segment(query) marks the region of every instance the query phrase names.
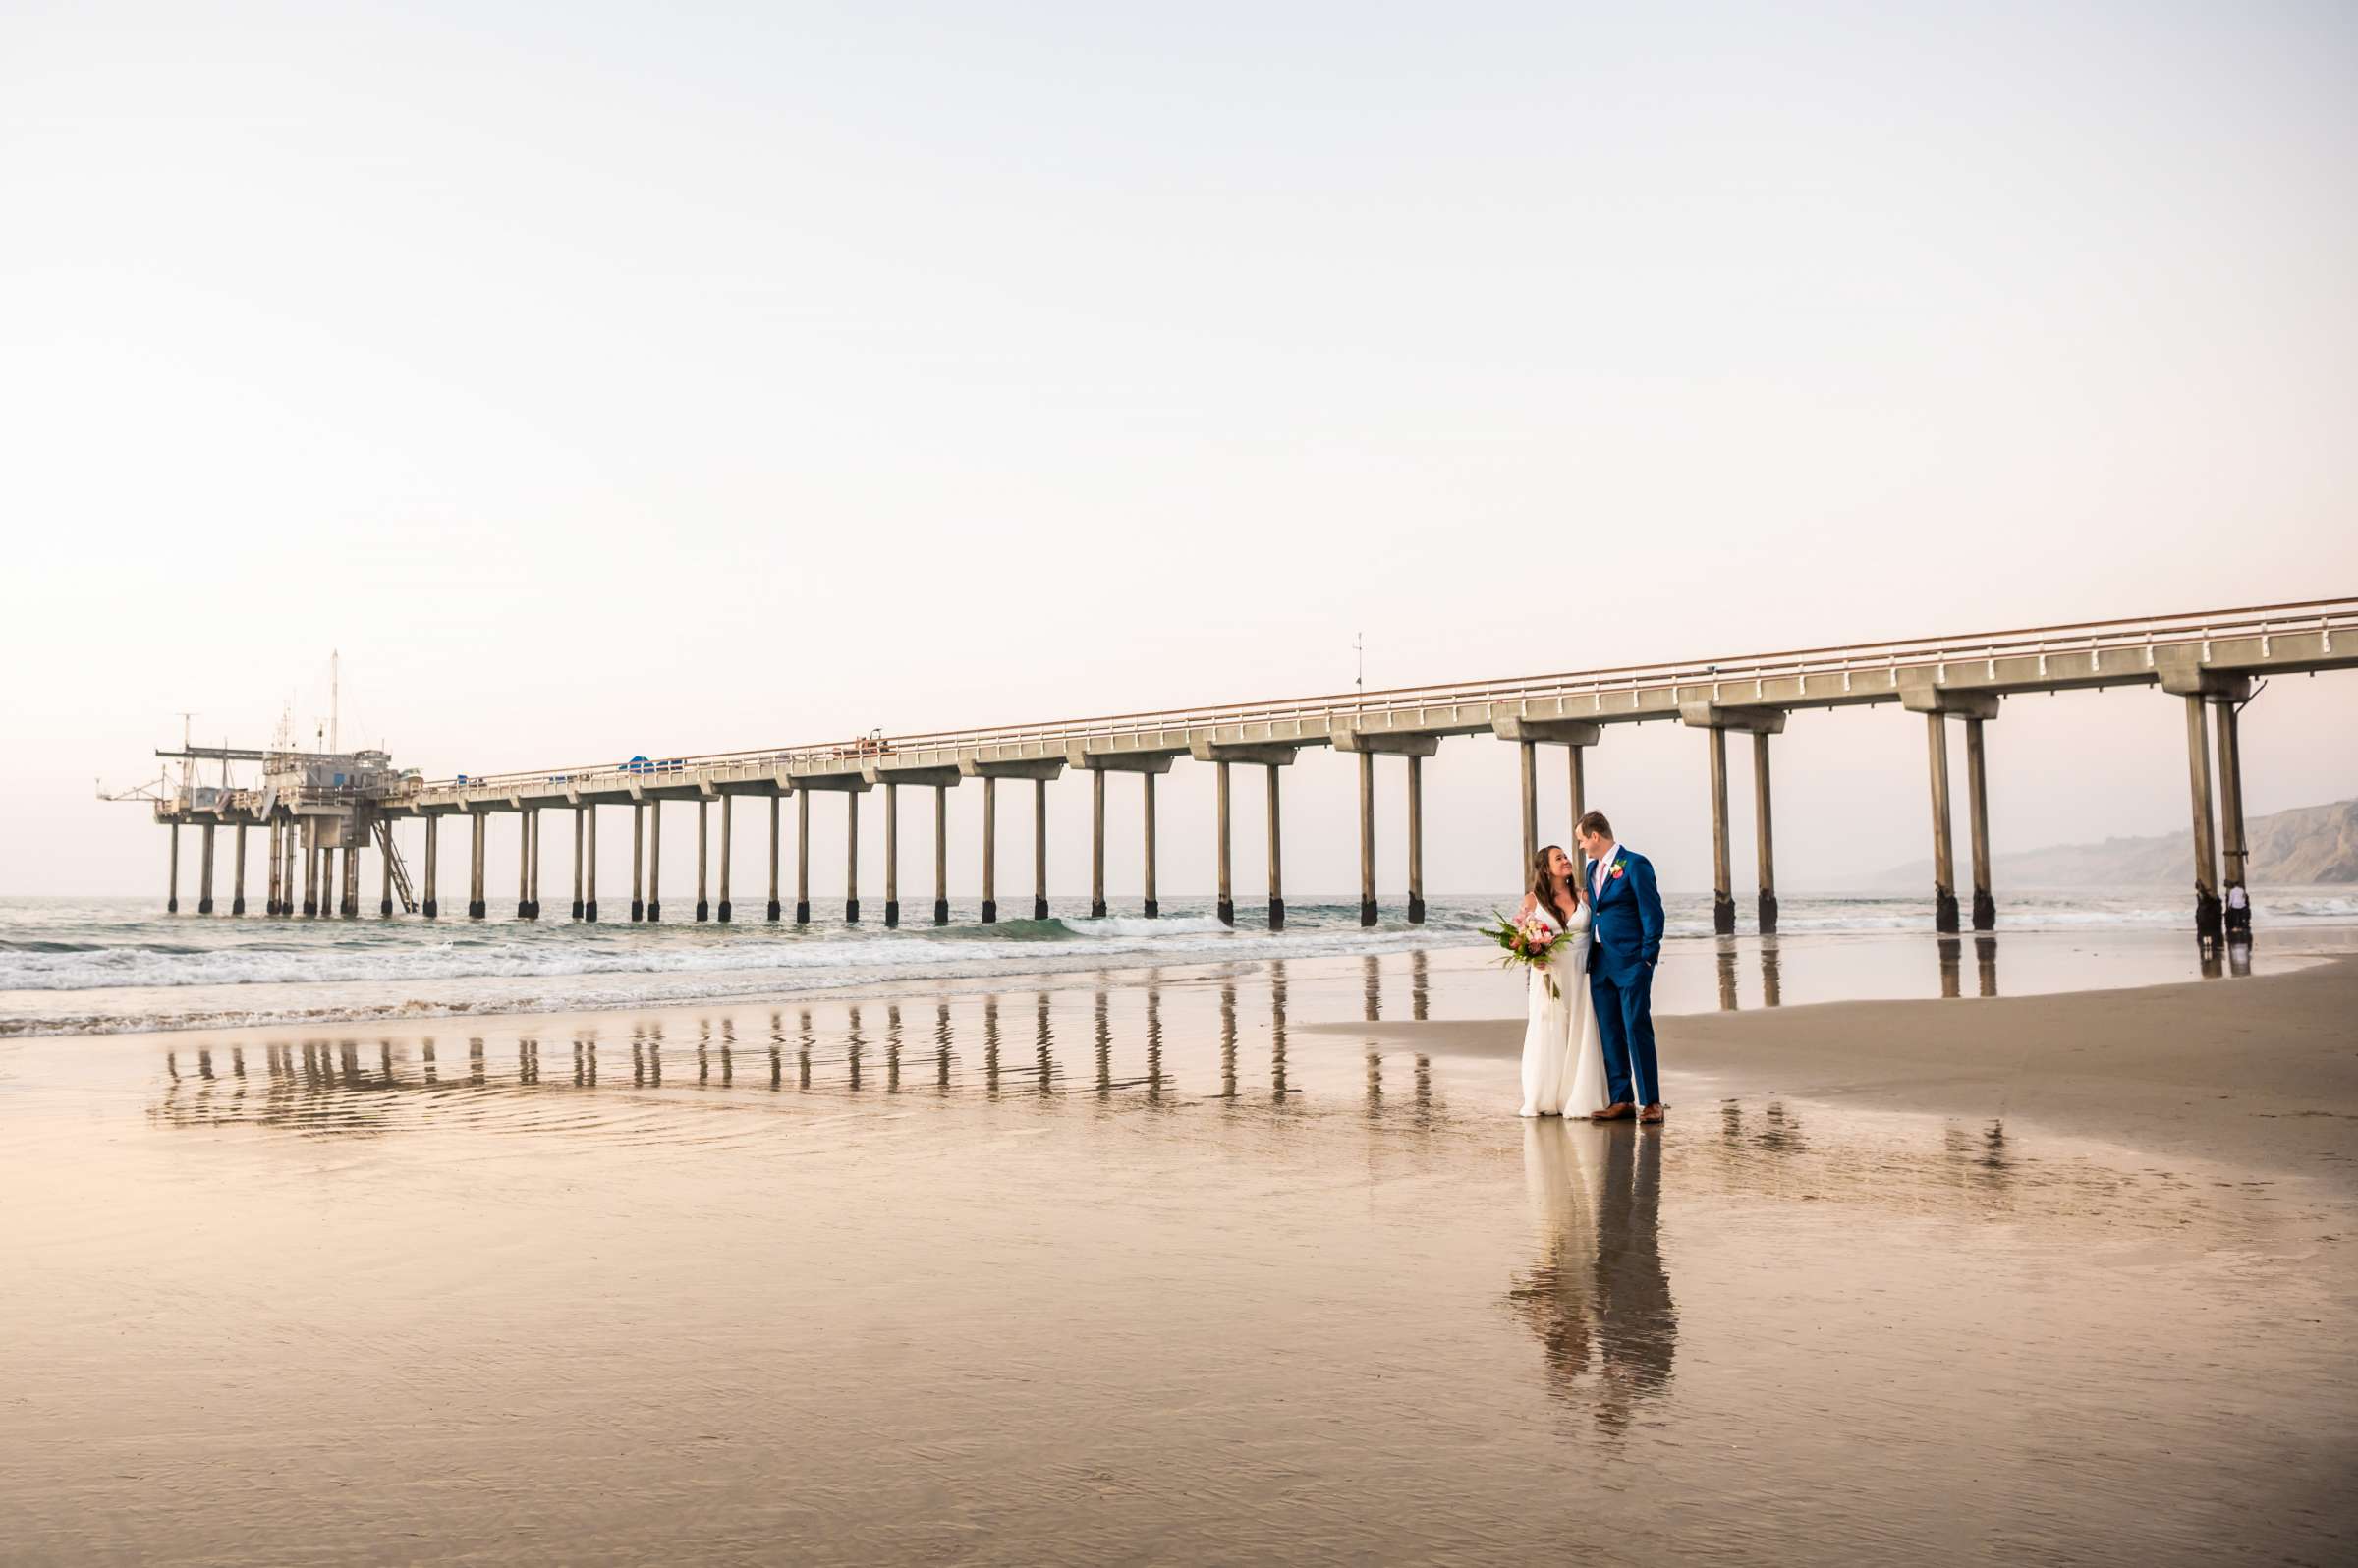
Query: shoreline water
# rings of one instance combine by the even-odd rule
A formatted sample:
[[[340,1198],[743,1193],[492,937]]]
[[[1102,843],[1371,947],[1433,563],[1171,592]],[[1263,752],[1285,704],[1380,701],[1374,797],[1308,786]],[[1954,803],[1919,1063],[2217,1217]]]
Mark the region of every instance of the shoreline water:
[[[1073,915],[981,925],[964,907],[949,927],[665,924],[661,926],[499,920],[483,922],[200,920],[160,916],[138,901],[47,901],[0,899],[0,1037],[376,1022],[883,993],[905,986],[977,988],[1038,976],[1192,965],[1247,965],[1481,949],[1471,930],[1491,913],[1489,901],[1434,899],[1430,923],[1411,926],[1394,912],[1373,928],[1360,926],[1355,904],[1304,902],[1277,933],[1251,910],[1230,929],[1190,900],[1169,900],[1162,920]],[[2192,977],[2182,912],[2164,912],[2143,895],[2010,908],[2000,932],[1936,942],[1919,900],[1794,895],[1778,937],[1712,938],[1705,900],[1672,900],[1671,973],[1689,977],[1717,964],[1721,1005],[1776,1005],[1780,991],[1821,998],[1808,974],[1835,954],[1850,973],[1841,995],[1906,994],[1876,974],[1932,975],[1968,992],[2084,987],[2102,977],[2059,977],[2048,954],[2073,948],[2117,954],[2134,983]],[[2272,902],[2282,921],[2265,926],[2254,960],[2264,971],[2295,947],[2345,940],[2334,933],[2358,927],[2358,896],[2312,888]],[[2222,966],[2256,951],[2224,949]],[[2005,956],[1993,978],[1993,941]]]

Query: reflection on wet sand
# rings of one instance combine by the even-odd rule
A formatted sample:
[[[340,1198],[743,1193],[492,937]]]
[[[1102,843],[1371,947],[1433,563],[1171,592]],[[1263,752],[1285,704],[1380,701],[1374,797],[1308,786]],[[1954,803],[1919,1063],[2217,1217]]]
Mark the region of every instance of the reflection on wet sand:
[[[1608,1433],[1627,1428],[1639,1401],[1663,1394],[1670,1382],[1679,1323],[1658,1238],[1663,1139],[1626,1124],[1600,1128],[1538,1118],[1524,1128],[1526,1188],[1541,1240],[1539,1257],[1509,1287],[1508,1300],[1541,1341],[1546,1384],[1554,1396],[1589,1409]]]

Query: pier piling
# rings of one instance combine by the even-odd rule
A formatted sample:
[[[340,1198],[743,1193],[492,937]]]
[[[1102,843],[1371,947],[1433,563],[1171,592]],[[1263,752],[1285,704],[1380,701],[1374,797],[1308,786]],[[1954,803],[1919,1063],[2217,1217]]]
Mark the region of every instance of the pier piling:
[[[2222,935],[2223,908],[2218,889],[2218,860],[2214,830],[2211,764],[2206,724],[2206,699],[2198,692],[2184,697],[2187,720],[2190,790],[2193,820],[2197,931],[2203,938],[2216,939]]]
[[[897,928],[900,921],[900,902],[898,896],[898,831],[897,782],[886,781],[884,785],[884,831],[885,924],[888,928]]]
[[[199,855],[200,859],[198,903],[196,912],[200,915],[211,915],[214,909],[213,888],[216,828],[214,823],[207,822],[200,825]]]
[[[765,920],[774,924],[782,919],[780,871],[781,856],[781,813],[780,797],[773,791],[768,800],[768,874]]]
[[[233,843],[233,892],[230,912],[231,916],[243,916],[245,912],[246,844],[247,824],[241,820],[235,825]]]
[[[1763,935],[1775,933],[1778,923],[1778,903],[1774,889],[1769,734],[1757,730],[1752,733],[1756,810],[1756,865],[1758,885],[1757,908],[1758,928]]]
[[[648,876],[646,918],[648,924],[660,923],[660,800],[649,798],[646,804],[648,821]]]
[[[359,848],[357,844],[346,847],[343,853],[343,891],[340,912],[345,919],[357,918],[359,905]]]
[[[1282,859],[1281,850],[1280,764],[1273,761],[1267,764],[1267,844],[1268,922],[1270,930],[1282,929],[1284,923],[1284,910],[1281,869]]]
[[[585,887],[583,918],[586,923],[595,923],[597,919],[596,873],[597,852],[597,812],[594,805],[586,805],[582,811],[586,837],[586,851],[582,866],[582,877]]]
[[[519,883],[516,916],[518,920],[530,920],[532,916],[531,890],[532,882],[532,824],[535,813],[529,811],[520,811],[518,814],[519,828]]]
[[[421,914],[429,919],[438,918],[438,897],[437,878],[439,814],[427,814],[424,819],[424,836]]]
[[[1937,711],[1927,714],[1936,891],[1936,931],[1951,935],[1960,929],[1954,883],[1949,779],[1945,717]]]
[[[1732,894],[1732,877],[1724,728],[1713,726],[1708,728],[1714,890],[1713,928],[1716,935],[1731,935],[1735,928],[1735,909]]]
[[[808,925],[810,919],[809,872],[810,823],[809,816],[810,794],[799,788],[796,792],[797,808],[797,895],[793,922],[798,925]]]
[[[1224,760],[1215,761],[1216,916],[1224,925],[1234,926],[1231,865],[1231,804],[1230,763]]]
[[[1092,887],[1091,918],[1104,918],[1106,911],[1104,869],[1105,797],[1105,777],[1102,770],[1092,770]]]
[[[1970,715],[1965,722],[1969,826],[1973,890],[1971,924],[1975,931],[1989,931],[1994,929],[1995,918],[1991,862],[1984,729],[1985,719]]]
[[[1141,772],[1143,791],[1143,914],[1148,919],[1159,918],[1156,878],[1157,864],[1155,773]]]
[[[645,804],[636,802],[632,805],[633,860],[630,912],[630,921],[635,924],[644,922],[645,910],[643,881],[645,835]]]
[[[725,794],[720,797],[720,833],[717,921],[725,924],[732,922],[732,807],[733,797]]]
[[[2218,822],[2223,872],[2221,884],[2222,925],[2230,935],[2248,931],[2250,917],[2248,895],[2239,903],[2234,894],[2245,887],[2247,852],[2240,774],[2239,710],[2238,695],[2229,693],[2215,700],[2218,773]]]
[[[845,795],[847,810],[846,924],[857,924],[861,919],[858,891],[858,857],[859,851],[858,793],[847,791]]]
[[[578,805],[573,809],[573,893],[570,918],[578,922],[584,920],[585,904],[584,888],[585,874],[585,808]]]
[[[175,821],[168,825],[169,842],[167,913],[178,913],[178,895],[179,864],[178,852],[180,823]]]
[[[1375,925],[1378,920],[1375,891],[1374,845],[1374,753],[1362,750],[1358,757],[1360,894],[1360,923],[1363,927]]]
[[[1046,779],[1035,779],[1035,835],[1034,839],[1035,884],[1034,920],[1045,921],[1048,917],[1048,902],[1046,892],[1047,867],[1047,833]]]
[[[1517,881],[1525,880],[1538,852],[1536,766],[1536,744],[1529,739],[1518,742],[1522,839],[1522,855]]]
[[[933,817],[934,837],[934,884],[933,924],[944,925],[949,922],[949,911],[946,890],[946,785],[936,784]]]
[[[471,836],[470,895],[468,913],[469,919],[481,920],[488,916],[485,886],[486,812],[473,810],[470,813]]]
[[[390,853],[380,853],[380,918],[389,918],[393,913],[393,859]],[[389,838],[390,823],[385,827]]]
[[[983,924],[994,924],[997,918],[995,889],[995,776],[985,775],[982,780],[982,895],[981,920]]]
[[[1408,921],[1414,924],[1424,924],[1427,912],[1423,891],[1422,861],[1423,842],[1421,771],[1423,758],[1411,754],[1406,759],[1407,774],[1408,876]],[[1573,755],[1577,765],[1578,751],[1574,748]]]
[[[708,802],[700,798],[697,802],[697,895],[694,911],[695,923],[707,923],[710,918],[708,851]]]

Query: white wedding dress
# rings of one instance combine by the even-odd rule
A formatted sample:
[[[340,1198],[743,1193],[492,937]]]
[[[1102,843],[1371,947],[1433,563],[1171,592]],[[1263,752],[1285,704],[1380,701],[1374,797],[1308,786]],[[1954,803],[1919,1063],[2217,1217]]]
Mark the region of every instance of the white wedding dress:
[[[1591,942],[1591,908],[1584,900],[1568,924],[1573,940],[1561,947],[1546,971],[1532,967],[1528,978],[1529,1014],[1521,1066],[1522,1116],[1586,1116],[1606,1107],[1608,1090],[1601,1045],[1587,976],[1587,960]]]

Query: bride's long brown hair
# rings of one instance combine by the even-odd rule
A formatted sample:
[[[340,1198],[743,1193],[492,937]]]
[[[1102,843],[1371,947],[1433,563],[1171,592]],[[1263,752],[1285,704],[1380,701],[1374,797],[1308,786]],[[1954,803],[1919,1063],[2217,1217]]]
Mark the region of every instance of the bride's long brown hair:
[[[1554,877],[1550,869],[1550,855],[1560,852],[1561,846],[1545,845],[1536,852],[1531,865],[1528,889],[1542,909],[1560,920],[1565,913],[1554,895]],[[1563,884],[1570,894],[1574,911],[1579,908],[1586,897],[1576,864],[1573,872],[1563,878]]]

